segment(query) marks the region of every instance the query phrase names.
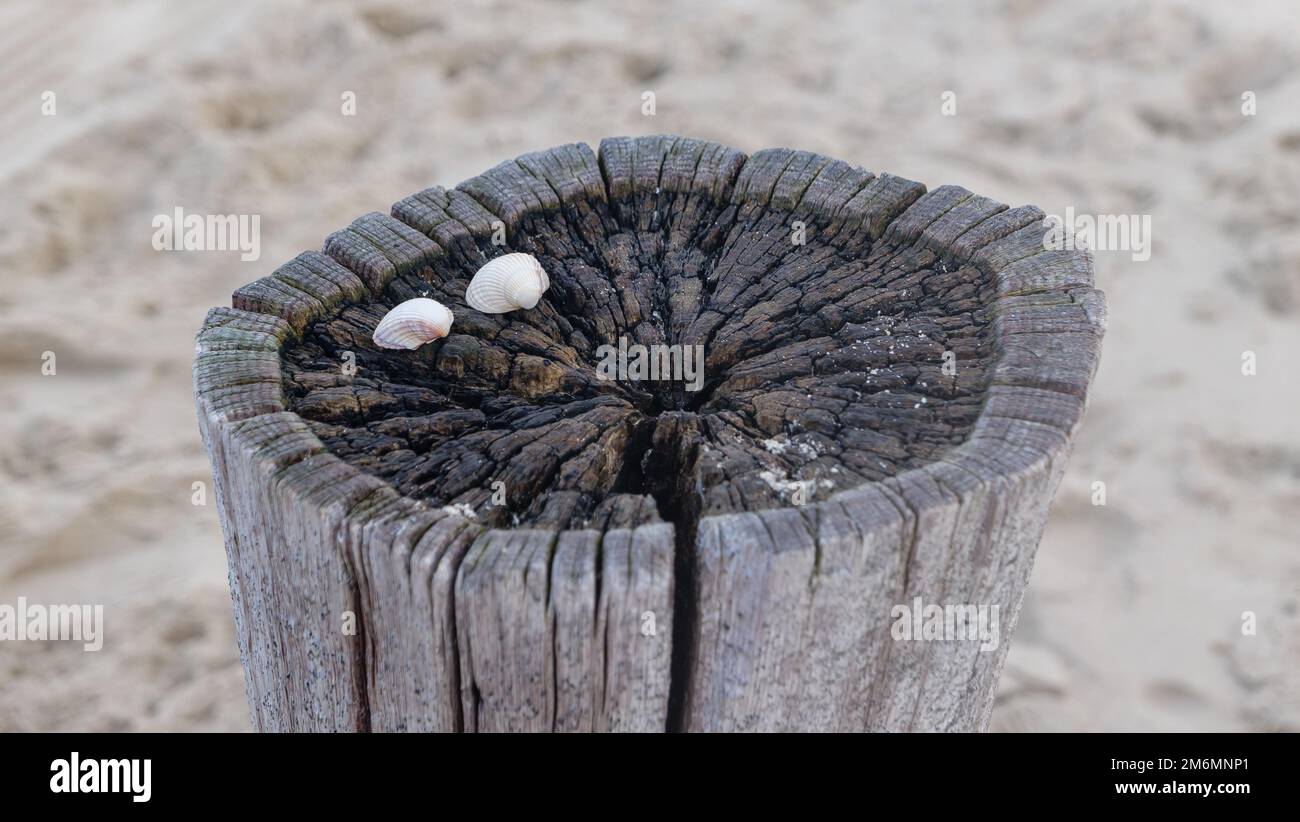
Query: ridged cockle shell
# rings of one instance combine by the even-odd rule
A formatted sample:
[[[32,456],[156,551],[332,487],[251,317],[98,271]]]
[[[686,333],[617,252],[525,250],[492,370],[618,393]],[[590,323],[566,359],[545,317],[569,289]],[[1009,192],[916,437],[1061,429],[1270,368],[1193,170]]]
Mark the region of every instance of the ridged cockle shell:
[[[491,260],[477,271],[466,290],[466,302],[476,310],[490,314],[499,314],[520,309],[531,309],[535,307],[543,294],[549,287],[549,278],[537,259],[527,253],[510,253]]]
[[[382,348],[414,350],[424,344],[446,336],[450,331],[454,314],[444,305],[429,298],[415,298],[401,303],[389,311],[376,327],[373,337],[375,343]]]

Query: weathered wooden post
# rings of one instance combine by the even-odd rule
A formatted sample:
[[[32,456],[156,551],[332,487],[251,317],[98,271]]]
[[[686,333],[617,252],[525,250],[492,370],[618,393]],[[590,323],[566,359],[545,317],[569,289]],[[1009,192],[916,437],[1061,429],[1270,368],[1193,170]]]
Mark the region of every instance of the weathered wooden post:
[[[240,645],[255,725],[263,730],[982,730],[1043,527],[1097,363],[1105,310],[1086,251],[1045,250],[1042,211],[1008,207],[952,185],[927,192],[924,185],[797,150],[740,151],[695,139],[644,137],[565,146],[517,158],[449,190],[434,187],[360,219],[212,310],[198,338],[195,383],[200,422],[214,467]],[[467,280],[487,259],[512,250],[536,254],[553,283],[537,310],[489,317],[464,305]],[[623,337],[625,346],[703,345],[705,373],[701,391],[679,380],[602,380],[595,366]],[[453,308],[452,334],[413,352],[377,349],[370,335],[389,306],[425,294]],[[978,606],[999,617],[998,641],[905,638],[918,597],[922,607]]]

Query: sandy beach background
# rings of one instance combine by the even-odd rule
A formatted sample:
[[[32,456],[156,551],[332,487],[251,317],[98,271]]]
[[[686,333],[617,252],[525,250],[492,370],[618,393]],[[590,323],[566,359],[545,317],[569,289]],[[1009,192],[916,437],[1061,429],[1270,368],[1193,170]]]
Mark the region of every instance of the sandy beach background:
[[[0,642],[0,730],[240,730],[249,728],[209,469],[194,419],[190,371],[195,333],[207,309],[358,216],[432,184],[452,185],[508,157],[562,143],[620,134],[679,133],[753,150],[780,145],[807,149],[935,185],[954,183],[1014,205],[1034,202],[1050,213],[1151,214],[1152,256],[1139,264],[1126,252],[1097,253],[1096,276],[1110,303],[1110,325],[1088,415],[1044,537],[992,720],[993,730],[1300,730],[1300,104],[1300,7],[1293,2],[1087,4],[1017,0],[966,3],[724,2],[163,2],[128,0],[113,3],[9,2],[0,7],[0,593],[0,602],[103,602],[105,648],[88,654],[72,643]],[[237,252],[166,253],[151,248],[154,215],[186,212],[261,215],[261,259],[244,263]],[[1241,374],[1242,352],[1255,351],[1257,375]],[[57,353],[57,374],[41,375],[43,352]],[[208,505],[193,505],[194,482],[208,483]],[[1256,614],[1257,634],[1242,635],[1242,612]],[[645,90],[656,93],[656,115],[640,112]],[[941,113],[944,91],[955,92],[956,116]],[[1092,505],[1095,481],[1106,483],[1106,506]],[[346,91],[355,92],[356,116],[340,112]],[[1242,114],[1244,92],[1255,93],[1256,115]],[[55,114],[42,114],[43,92],[54,91]]]

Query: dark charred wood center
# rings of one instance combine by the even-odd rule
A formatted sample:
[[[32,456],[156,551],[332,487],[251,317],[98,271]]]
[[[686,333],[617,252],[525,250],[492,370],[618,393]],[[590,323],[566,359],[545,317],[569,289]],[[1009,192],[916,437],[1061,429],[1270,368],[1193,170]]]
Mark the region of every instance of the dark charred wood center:
[[[575,192],[559,209],[524,201],[501,246],[492,245],[493,186],[478,179],[451,193],[428,192],[400,203],[397,213],[426,233],[455,213],[468,228],[445,251],[393,278],[380,295],[344,306],[335,316],[317,321],[283,353],[286,397],[331,452],[412,497],[437,505],[465,503],[486,524],[602,529],[663,520],[690,530],[695,515],[788,506],[797,481],[807,481],[808,499],[820,499],[926,462],[963,441],[979,413],[992,349],[987,330],[992,280],[971,264],[948,266],[932,251],[911,246],[904,232],[872,235],[923,193],[922,186],[895,178],[875,178],[841,163],[828,168],[814,156],[776,158],[744,175],[739,205],[731,200],[744,155],[716,148],[673,170],[609,155],[598,174],[575,148],[550,174],[571,177]],[[488,259],[510,251],[529,251],[545,265],[553,284],[537,309],[494,316],[473,311],[463,300],[470,277]],[[702,346],[705,375],[703,390],[691,392],[682,380],[609,381],[597,377],[599,346],[626,344]],[[451,336],[410,353],[378,349],[369,336],[391,306],[415,296],[429,296],[451,307],[456,318]],[[814,178],[826,194],[877,196],[890,206],[876,226],[837,219],[833,210],[799,202]],[[492,506],[492,483],[502,481],[506,505]],[[355,353],[356,377],[342,373],[345,352]],[[778,176],[786,179],[786,190],[772,192]],[[944,351],[954,365],[943,373]]]
[[[1086,253],[1044,250],[1041,210],[1008,207],[952,185],[935,189],[803,151],[741,152],[705,141],[657,137],[604,140],[598,155],[578,144],[517,158],[449,190],[435,187],[396,203],[391,217],[373,213],[234,297],[234,310],[215,310],[200,338],[199,401],[222,492],[224,520],[255,719],[265,728],[617,729],[981,727],[1004,652],[904,647],[890,637],[890,607],[915,597],[1001,603],[1007,644],[1045,512],[1094,367],[1103,314]],[[537,309],[485,316],[464,303],[469,278],[489,259],[516,250],[535,255],[552,282]],[[456,315],[451,335],[411,352],[379,349],[370,336],[390,307],[418,295],[440,300]],[[598,366],[616,348],[703,355],[700,379],[604,379]],[[341,677],[335,696],[276,679],[323,675]],[[361,632],[336,637],[337,609],[359,614]],[[226,469],[232,448],[251,464],[247,480]],[[328,522],[293,534],[285,511],[302,506],[289,517]],[[240,487],[251,482],[283,485],[285,496]],[[290,659],[298,653],[339,656],[330,664]],[[298,578],[276,561],[306,564]],[[311,462],[330,482],[312,484]]]

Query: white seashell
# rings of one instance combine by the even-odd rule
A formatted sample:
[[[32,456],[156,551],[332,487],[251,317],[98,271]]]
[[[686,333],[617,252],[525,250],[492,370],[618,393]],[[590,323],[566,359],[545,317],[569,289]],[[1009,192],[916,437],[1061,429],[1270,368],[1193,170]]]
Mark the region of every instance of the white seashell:
[[[531,309],[535,307],[543,294],[549,287],[549,278],[537,259],[526,253],[511,253],[492,259],[475,273],[466,291],[466,301],[473,309],[490,314],[500,314],[519,309]]]
[[[449,335],[454,316],[446,306],[434,300],[426,298],[415,298],[404,302],[390,310],[376,327],[373,337],[375,343],[382,348],[414,350],[424,344]]]

